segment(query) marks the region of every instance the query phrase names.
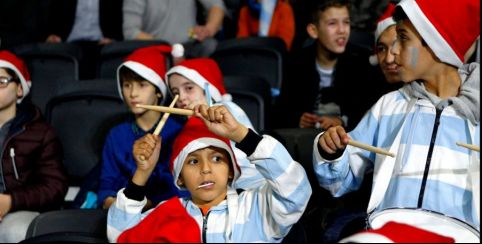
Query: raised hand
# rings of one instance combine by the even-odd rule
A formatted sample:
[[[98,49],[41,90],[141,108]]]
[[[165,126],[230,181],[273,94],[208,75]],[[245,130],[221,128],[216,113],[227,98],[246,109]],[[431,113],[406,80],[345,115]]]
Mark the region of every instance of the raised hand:
[[[137,140],[136,140],[133,146],[133,155],[137,165],[137,169],[135,173],[132,181],[138,185],[144,185],[154,169],[158,161],[161,148],[161,137],[156,136],[152,134],[147,134]]]
[[[201,104],[203,105],[196,105],[193,109],[195,116],[201,118],[204,122],[210,131],[220,136],[225,137],[236,142],[240,142],[248,133],[248,128],[238,122],[224,105],[208,107],[207,105]]]

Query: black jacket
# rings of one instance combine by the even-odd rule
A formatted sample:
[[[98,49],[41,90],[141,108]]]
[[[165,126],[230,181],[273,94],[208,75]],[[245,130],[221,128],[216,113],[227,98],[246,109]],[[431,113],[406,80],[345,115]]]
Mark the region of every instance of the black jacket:
[[[48,35],[53,34],[59,35],[65,42],[73,27],[76,12],[77,0],[51,0],[51,6],[49,16],[49,24]],[[104,37],[113,39],[118,41],[123,40],[122,27],[122,10],[123,0],[99,0],[99,17],[100,27]]]
[[[335,67],[333,87],[327,88],[328,92],[324,93],[325,99],[329,99],[339,105],[342,115],[348,116],[348,123],[346,127],[348,131],[355,127],[369,108],[384,94],[388,91],[387,86],[382,73],[368,63],[368,58],[370,54],[368,50],[349,44],[344,53],[339,56],[337,63]],[[288,61],[279,99],[275,107],[274,118],[275,116],[274,128],[298,128],[301,115],[305,112],[313,112],[313,108],[319,89],[319,75],[316,69],[315,57],[316,53],[316,42],[294,54],[292,54]]]

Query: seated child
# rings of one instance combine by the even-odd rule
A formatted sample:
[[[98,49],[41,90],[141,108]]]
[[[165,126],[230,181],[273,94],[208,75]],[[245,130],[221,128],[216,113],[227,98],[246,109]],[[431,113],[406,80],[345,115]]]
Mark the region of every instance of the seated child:
[[[194,107],[195,115],[190,118],[174,142],[171,160],[171,168],[176,186],[181,189],[186,187],[191,194],[190,198],[173,198],[142,214],[141,212],[146,202],[144,192],[145,184],[157,162],[161,148],[159,137],[148,134],[135,142],[133,150],[136,159],[137,169],[129,185],[118,192],[116,203],[109,208],[107,232],[109,241],[114,242],[192,241],[215,242],[280,242],[286,236],[293,224],[297,222],[303,213],[311,195],[311,188],[304,170],[300,164],[293,160],[282,144],[268,135],[260,136],[237,121],[225,106],[214,106],[198,105]],[[237,147],[244,151],[266,180],[267,184],[238,193],[232,186],[239,176],[239,169],[228,139],[235,142]],[[169,216],[180,216],[184,213],[178,210],[181,205],[186,211],[184,221],[178,222]],[[147,161],[140,161],[143,156]]]
[[[221,104],[227,107],[229,110],[240,123],[249,128],[254,130],[251,121],[242,108],[230,100],[231,96],[225,90],[223,77],[220,69],[218,65],[213,59],[207,58],[197,58],[183,61],[168,70],[166,74],[166,79],[168,88],[173,95],[180,95],[176,105],[179,108],[184,108],[191,109],[196,105],[201,104],[205,104],[209,106],[212,104],[217,105]],[[234,142],[231,142],[239,166],[240,166],[242,174],[236,183],[235,188],[245,189],[258,186],[265,183],[264,178],[249,161],[246,154],[234,146]],[[205,87],[209,87],[207,92]],[[211,97],[208,102],[208,96]]]
[[[118,69],[118,89],[121,96],[132,113],[133,117],[114,127],[109,131],[104,144],[98,196],[98,205],[106,209],[114,202],[117,191],[126,186],[137,168],[132,155],[132,146],[136,140],[148,133],[152,133],[161,118],[161,114],[155,111],[137,108],[135,104],[160,105],[166,100],[167,89],[163,78],[166,72],[165,53],[169,53],[173,49],[169,46],[153,46],[138,49],[128,56]],[[163,148],[160,155],[158,163],[147,186],[146,195],[149,203],[146,208],[156,205],[160,202],[178,194],[178,189],[172,184],[172,177],[168,168],[168,161],[171,149],[170,145],[183,126],[183,122],[174,116],[170,116],[166,122],[161,133]]]

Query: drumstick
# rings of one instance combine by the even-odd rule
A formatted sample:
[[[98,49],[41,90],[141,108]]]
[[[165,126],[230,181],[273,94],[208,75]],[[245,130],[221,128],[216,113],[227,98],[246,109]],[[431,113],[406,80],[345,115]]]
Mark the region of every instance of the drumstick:
[[[480,152],[480,147],[476,145],[463,143],[461,142],[456,142],[456,143],[458,146],[465,147],[465,148],[479,152]]]
[[[175,114],[181,115],[190,116],[194,114],[194,111],[192,110],[186,109],[172,108],[163,106],[159,106],[147,105],[137,104],[136,106],[138,107],[156,111],[161,112]]]
[[[160,132],[165,124],[170,114],[170,113],[165,112],[162,117],[155,130],[153,133],[153,134],[157,136]],[[168,108],[173,108],[179,96],[177,95],[176,94],[172,101]],[[145,157],[142,155],[140,155],[139,158],[141,161],[145,161]]]
[[[155,130],[153,133],[155,135],[159,135],[159,134],[166,122],[170,114],[170,113],[165,112],[162,117]],[[173,108],[176,103],[179,96],[179,95],[176,94],[171,103],[169,106],[169,108]]]
[[[395,154],[380,148],[369,145],[355,141],[350,139],[348,142],[349,145],[363,149],[369,151],[376,153],[385,155],[393,157],[395,157]]]

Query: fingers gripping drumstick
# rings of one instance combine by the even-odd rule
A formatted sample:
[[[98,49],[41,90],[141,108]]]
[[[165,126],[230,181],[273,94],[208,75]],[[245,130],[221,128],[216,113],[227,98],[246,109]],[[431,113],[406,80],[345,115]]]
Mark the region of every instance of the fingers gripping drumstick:
[[[153,134],[157,136],[158,135],[159,135],[168,118],[170,114],[169,112],[165,112],[162,117],[157,126]],[[173,108],[175,105],[179,97],[180,96],[176,95],[175,96],[172,101],[170,105],[169,104],[169,108]],[[141,161],[145,161],[145,157],[142,155],[140,155],[139,158]]]

